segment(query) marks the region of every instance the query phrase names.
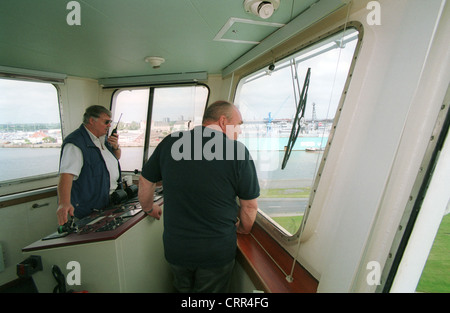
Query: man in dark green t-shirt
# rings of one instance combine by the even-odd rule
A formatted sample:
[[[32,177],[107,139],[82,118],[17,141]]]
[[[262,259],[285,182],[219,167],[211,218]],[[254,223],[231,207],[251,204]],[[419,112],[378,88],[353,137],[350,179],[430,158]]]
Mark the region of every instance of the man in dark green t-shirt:
[[[238,108],[229,102],[219,101],[210,105],[205,112],[202,125],[190,131],[177,132],[168,136],[159,144],[150,158],[143,168],[139,186],[139,197],[143,210],[158,220],[162,213],[161,207],[153,204],[153,193],[157,182],[163,181],[164,193],[164,232],[163,236],[165,256],[172,268],[175,279],[175,287],[181,292],[226,292],[235,259],[237,233],[249,233],[255,220],[257,209],[257,199],[260,191],[254,163],[246,147],[236,140],[243,122]]]

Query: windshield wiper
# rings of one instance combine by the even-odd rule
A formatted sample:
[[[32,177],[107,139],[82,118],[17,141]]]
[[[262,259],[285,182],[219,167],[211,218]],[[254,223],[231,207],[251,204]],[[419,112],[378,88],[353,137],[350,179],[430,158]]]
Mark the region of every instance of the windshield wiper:
[[[305,112],[306,105],[310,79],[311,69],[312,68],[308,68],[303,87],[302,91],[297,108],[296,114],[294,119],[288,143],[285,149],[285,152],[281,168],[284,169],[289,159],[293,146],[294,146],[301,128],[301,122],[304,116]]]

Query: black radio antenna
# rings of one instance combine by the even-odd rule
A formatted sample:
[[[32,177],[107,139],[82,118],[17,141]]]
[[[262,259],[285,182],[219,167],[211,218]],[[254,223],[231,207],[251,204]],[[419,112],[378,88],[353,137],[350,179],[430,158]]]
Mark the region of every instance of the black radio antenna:
[[[118,126],[123,113],[122,112],[116,125],[116,126],[111,133],[111,136],[117,133]]]

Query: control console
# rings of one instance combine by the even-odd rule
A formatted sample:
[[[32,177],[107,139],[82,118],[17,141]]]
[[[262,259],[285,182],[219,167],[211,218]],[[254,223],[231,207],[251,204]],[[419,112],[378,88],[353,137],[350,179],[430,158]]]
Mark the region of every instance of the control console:
[[[46,237],[42,238],[42,240],[47,240],[65,237],[71,234],[83,235],[88,234],[102,232],[111,231],[116,229],[140,212],[143,211],[137,196],[138,190],[136,186],[132,185],[123,190],[115,191],[111,196],[113,205],[105,210],[97,210],[88,216],[81,219],[77,220],[72,217],[68,222],[63,225],[58,227],[56,232]],[[162,187],[158,187],[155,192],[154,197],[154,202],[161,200],[163,191]]]

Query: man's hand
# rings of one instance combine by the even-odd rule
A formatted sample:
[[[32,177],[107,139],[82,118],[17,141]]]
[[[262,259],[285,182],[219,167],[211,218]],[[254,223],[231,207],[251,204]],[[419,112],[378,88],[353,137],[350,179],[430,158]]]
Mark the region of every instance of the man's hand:
[[[116,133],[110,136],[108,136],[107,141],[112,147],[115,150],[117,150],[119,146],[118,141],[118,134]]]
[[[151,213],[147,213],[147,215],[151,216],[158,220],[160,220],[160,218],[162,214],[162,210],[160,206],[158,204],[154,203],[152,207],[153,209]]]
[[[74,216],[74,207],[69,203],[68,205],[62,204],[59,205],[56,214],[57,214],[58,224],[60,225],[64,225],[68,220],[68,214],[70,214],[70,216]]]
[[[107,137],[107,142],[112,146],[114,155],[115,155],[118,160],[121,158],[121,149],[120,149],[118,141],[119,139],[118,133],[116,133]]]
[[[162,210],[160,206],[153,202],[154,194],[156,187],[156,183],[151,182],[146,179],[141,175],[139,178],[139,183],[138,198],[144,212],[151,212],[147,214],[159,220],[162,214]]]

